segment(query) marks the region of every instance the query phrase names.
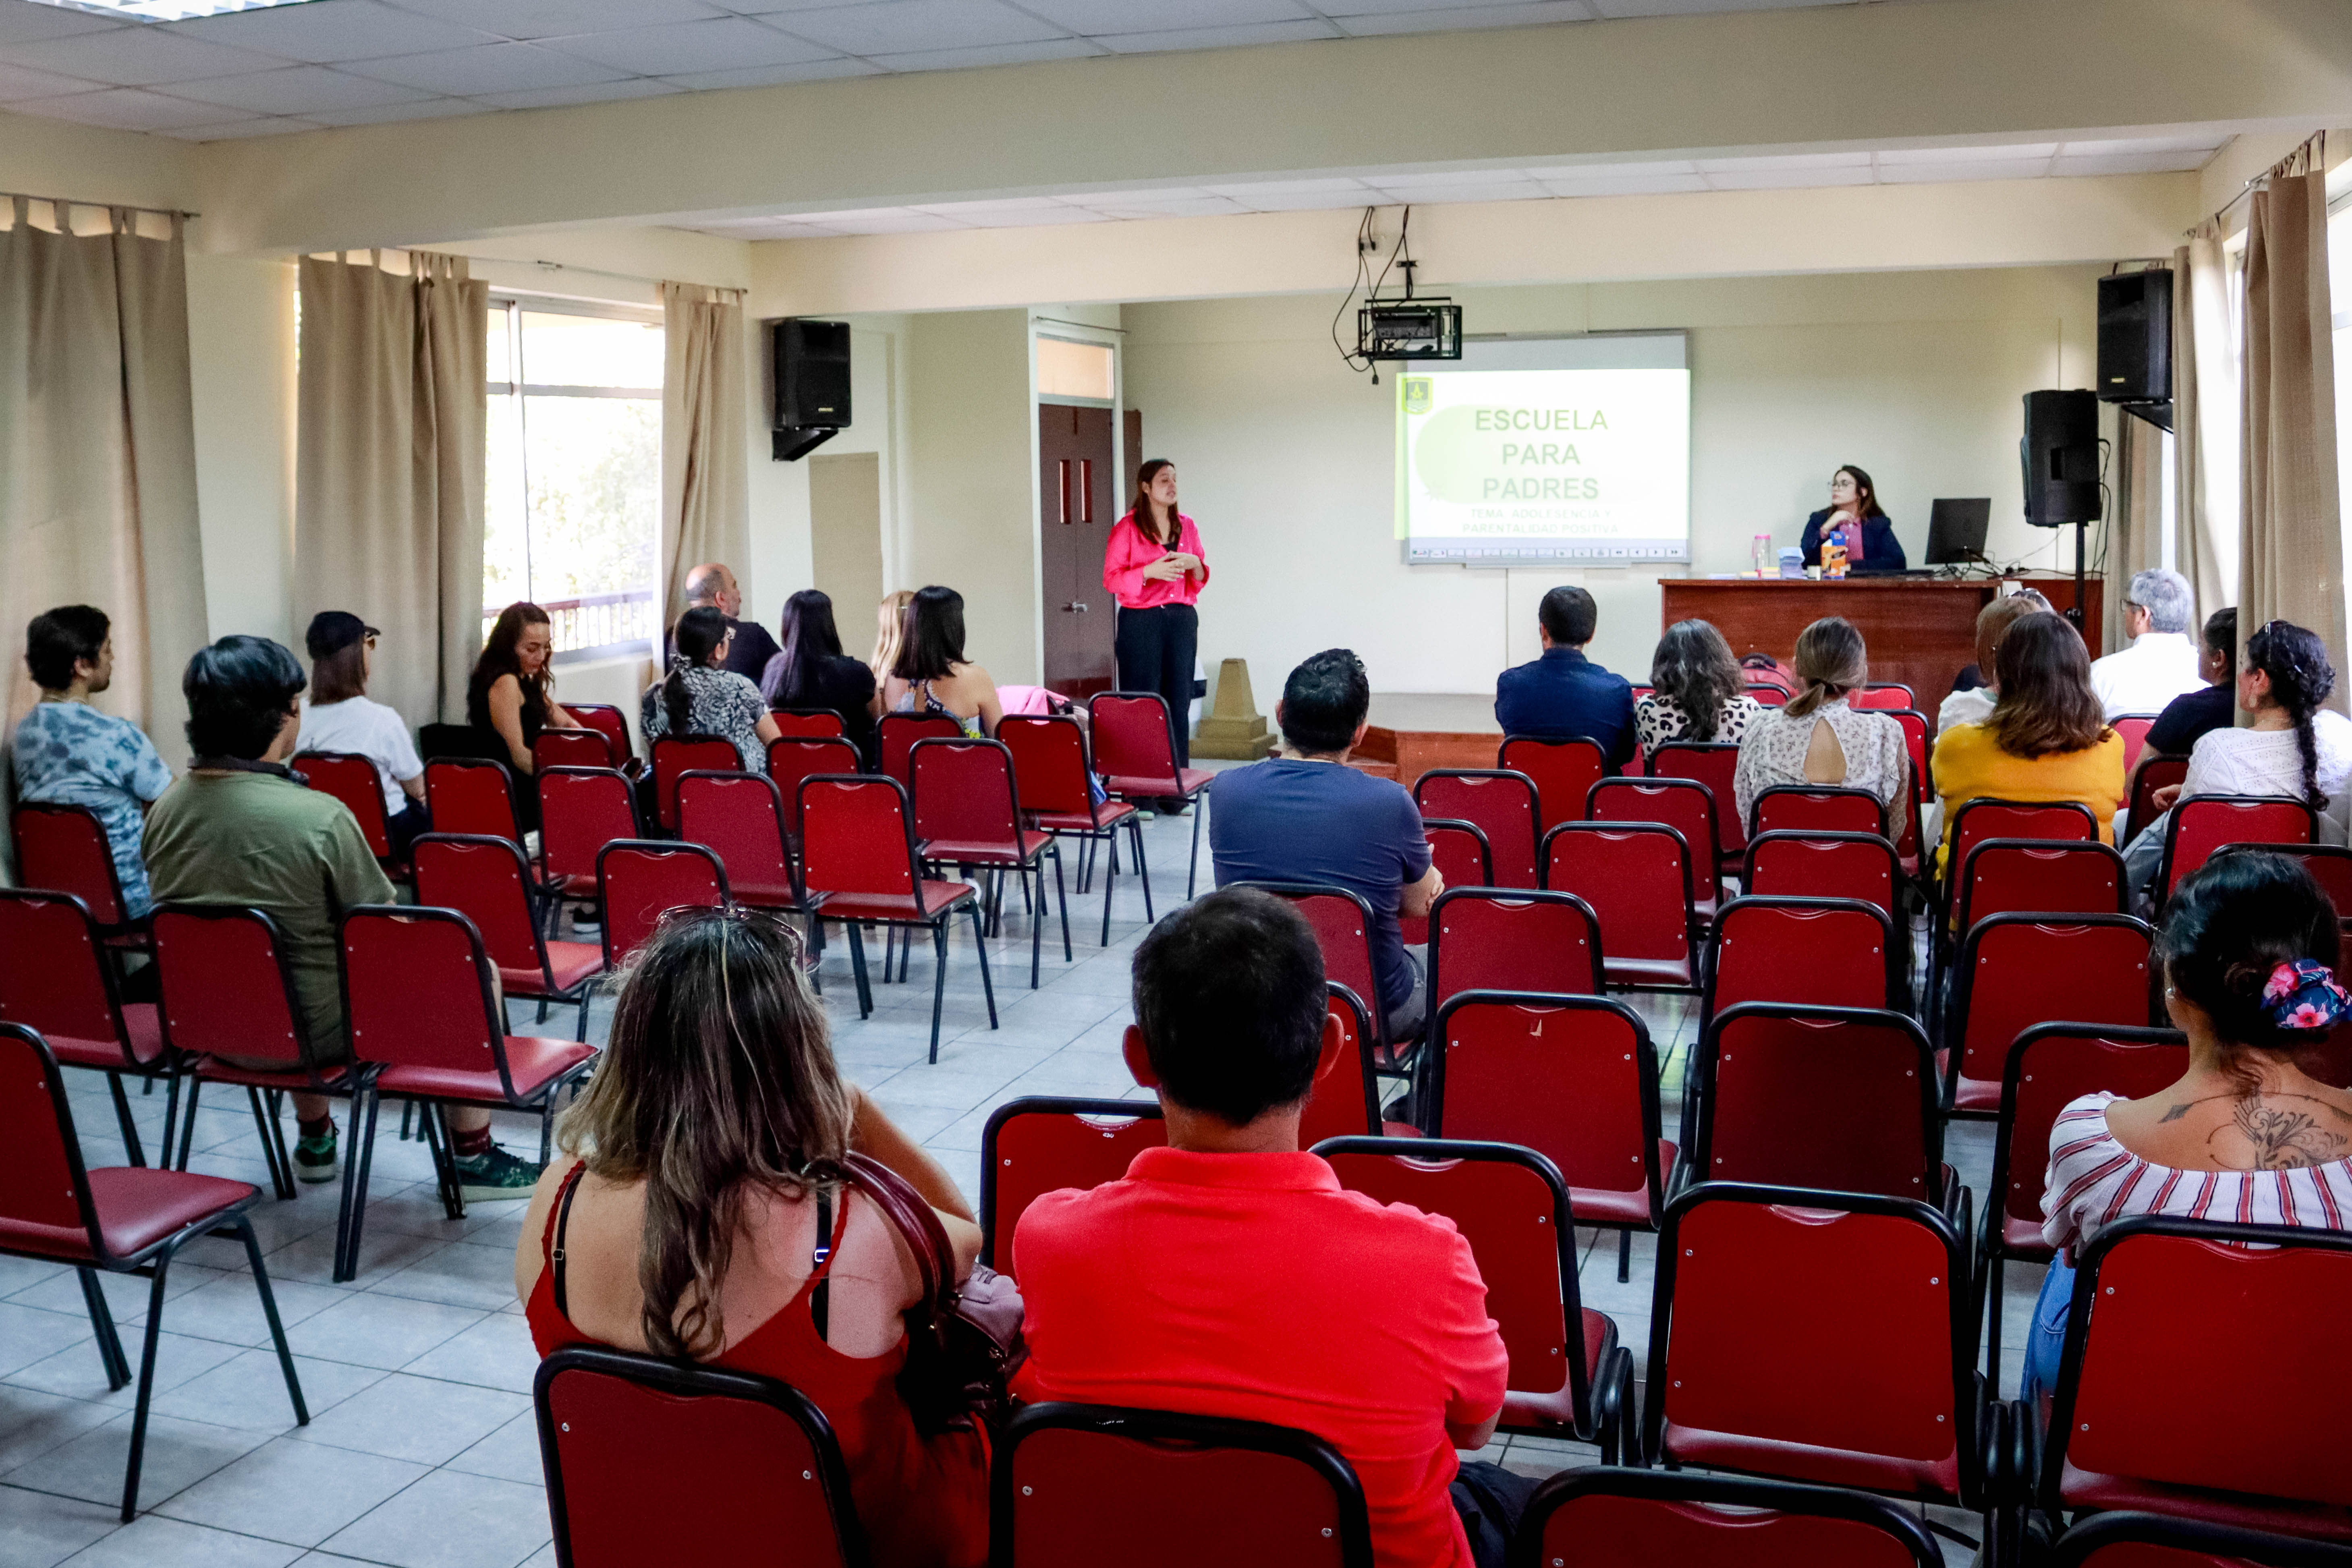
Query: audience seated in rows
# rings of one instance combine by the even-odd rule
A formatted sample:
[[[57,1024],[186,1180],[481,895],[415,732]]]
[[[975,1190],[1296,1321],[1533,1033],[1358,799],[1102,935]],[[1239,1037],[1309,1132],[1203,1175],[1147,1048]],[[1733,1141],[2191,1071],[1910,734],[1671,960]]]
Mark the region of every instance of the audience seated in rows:
[[[996,685],[985,668],[965,658],[964,600],[954,589],[931,584],[913,594],[904,613],[900,640],[880,695],[883,712],[943,714],[956,721],[969,737],[994,736],[1003,713]]]
[[[379,632],[348,611],[323,611],[312,618],[305,638],[312,663],[309,699],[302,709],[297,751],[357,754],[372,761],[383,785],[387,834],[394,857],[404,857],[415,837],[428,828],[423,766],[405,721],[396,710],[365,696]]]
[[[2079,802],[2097,819],[2102,838],[2112,842],[2112,818],[2124,802],[2123,738],[2105,723],[2089,683],[2087,654],[2078,632],[2063,616],[2044,610],[2017,618],[2001,637],[1993,665],[2000,696],[1989,719],[1944,731],[1937,736],[1930,767],[1947,823],[1939,867],[1948,848],[1957,807],[1977,797],[2027,802]]]
[[[642,729],[649,742],[663,735],[709,735],[731,742],[745,770],[764,773],[767,768],[766,747],[782,733],[753,681],[726,667],[734,635],[728,620],[717,608],[703,606],[687,609],[673,626],[667,674],[644,693],[640,716]]]
[[[724,563],[708,563],[691,569],[684,583],[688,609],[710,608],[719,612],[733,640],[722,668],[758,683],[779,649],[775,639],[757,622],[739,619],[743,598],[731,570]],[[675,653],[674,630],[665,637],[663,655],[666,667]]]
[[[526,775],[535,771],[531,746],[548,728],[581,728],[580,721],[552,698],[552,629],[548,613],[535,603],[515,602],[500,611],[468,680],[466,721],[508,763]],[[530,790],[519,792],[518,806],[536,800]]]
[[[1981,722],[1991,716],[1999,693],[1996,677],[1997,655],[2001,637],[2015,621],[2029,613],[2052,611],[2052,605],[2037,590],[2024,589],[1995,597],[1979,611],[1975,626],[1976,662],[1961,671],[1961,680],[1940,704],[1936,722],[1938,733],[1963,723]]]
[[[1312,656],[1290,672],[1275,715],[1284,741],[1283,753],[1250,766],[1224,771],[1211,784],[1210,836],[1215,879],[1220,886],[1244,880],[1345,887],[1369,906],[1373,967],[1391,1040],[1402,1042],[1419,1034],[1427,1007],[1426,947],[1404,945],[1398,917],[1423,918],[1444,885],[1433,863],[1419,808],[1404,787],[1346,765],[1365,732],[1370,689],[1363,664],[1351,650],[1335,647]]]
[[[824,1010],[801,970],[799,941],[784,922],[762,911],[690,909],[669,912],[627,973],[595,1079],[558,1123],[559,1154],[541,1180],[522,1224],[514,1281],[540,1352],[587,1342],[705,1362],[785,1381],[817,1404],[839,1443],[875,1568],[974,1568],[987,1560],[987,1448],[977,1432],[921,1437],[894,1383],[908,1356],[902,1313],[920,1300],[921,1279],[887,1218],[844,1180],[845,1156],[858,1151],[896,1171],[935,1208],[966,1277],[982,1242],[971,1210],[942,1169],[837,1070]]]
[[[2078,1256],[2104,1227],[2136,1215],[2153,1214],[2267,1225],[2341,1226],[2352,1198],[2352,1093],[2311,1078],[2296,1065],[2297,1053],[2321,1042],[2352,1005],[2333,970],[2339,958],[2336,910],[2300,864],[2272,854],[2241,852],[2217,858],[2183,881],[2172,902],[2156,951],[2164,971],[2166,1012],[2189,1040],[2189,1068],[2178,1083],[2137,1100],[2096,1091],[2072,1101],[2053,1123],[2043,1203],[2045,1242],[2063,1250],[2044,1280],[2027,1353],[2023,1394],[2031,1398],[2055,1386]]]
[[[1632,758],[1634,743],[1633,702],[1629,682],[1589,660],[1583,651],[1597,629],[1598,611],[1591,595],[1581,587],[1559,586],[1546,593],[1538,607],[1538,637],[1543,651],[1538,659],[1507,669],[1497,679],[1495,714],[1506,735],[1552,739],[1586,738],[1599,743],[1612,768],[1620,768]]]
[[[2188,633],[2194,621],[2194,595],[2187,579],[2176,572],[2153,567],[2133,575],[2125,607],[2125,624],[2131,646],[2095,660],[2090,667],[2090,681],[2108,721],[2131,713],[2158,713],[2177,697],[2195,691],[2203,682],[2199,670],[2198,650]]]
[[[26,666],[41,697],[13,732],[12,753],[16,799],[20,802],[73,805],[92,810],[105,830],[129,920],[143,919],[152,906],[148,871],[140,851],[144,814],[173,783],[170,771],[139,725],[102,712],[89,699],[110,689],[115,661],[108,616],[90,605],[65,605],[34,617],[27,627]]]
[[[1843,617],[1827,617],[1809,625],[1797,640],[1792,665],[1802,688],[1783,709],[1767,709],[1749,722],[1742,738],[1734,779],[1736,807],[1743,822],[1751,816],[1757,797],[1774,785],[1821,784],[1865,789],[1881,800],[1886,834],[1892,838],[1900,829],[1909,771],[1907,746],[1900,724],[1885,713],[1853,710],[1850,698],[1868,682],[1866,648],[1861,632]]]
[[[782,647],[768,662],[760,679],[761,693],[771,709],[830,710],[841,718],[846,734],[871,764],[877,759],[874,702],[877,693],[876,674],[870,667],[844,654],[829,595],[811,587],[795,593],[786,602],[780,618]]]
[[[1635,707],[1635,727],[1640,745],[1649,751],[1670,740],[1737,743],[1763,708],[1747,690],[1746,677],[1722,634],[1707,621],[1691,618],[1669,627],[1657,644],[1651,669],[1652,692],[1640,699]]]
[[[1450,1221],[1342,1190],[1330,1165],[1298,1148],[1302,1104],[1316,1081],[1353,1071],[1340,1027],[1328,1016],[1322,959],[1306,920],[1276,899],[1231,888],[1164,916],[1134,957],[1133,1016],[1122,1046],[1130,1073],[1160,1098],[1168,1144],[1139,1152],[1124,1177],[1090,1190],[1049,1193],[1027,1208],[1016,1229],[1029,1356],[1013,1386],[1023,1397],[1145,1407],[1303,1427],[1336,1446],[1360,1480],[1370,1517],[1374,1562],[1383,1568],[1496,1565],[1533,1481],[1484,1463],[1458,1464],[1455,1449],[1481,1447],[1493,1435],[1507,1390],[1507,1358],[1472,1249]]]

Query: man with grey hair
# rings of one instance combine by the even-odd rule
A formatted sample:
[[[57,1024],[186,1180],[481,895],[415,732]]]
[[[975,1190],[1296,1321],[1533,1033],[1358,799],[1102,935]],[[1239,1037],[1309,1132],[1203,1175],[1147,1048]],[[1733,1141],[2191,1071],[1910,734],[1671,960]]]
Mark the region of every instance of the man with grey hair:
[[[724,668],[759,683],[768,662],[780,649],[772,637],[758,622],[740,619],[743,598],[731,570],[725,563],[709,563],[693,567],[684,581],[688,607],[715,607],[721,612],[733,637]],[[666,665],[672,652],[669,633],[665,632],[663,654]]]
[[[2174,699],[2204,686],[2196,643],[2189,634],[2195,615],[2193,593],[2187,579],[2177,572],[2151,567],[2133,575],[2123,612],[2130,646],[2091,663],[2091,683],[2109,721],[2126,714],[2159,714]]]

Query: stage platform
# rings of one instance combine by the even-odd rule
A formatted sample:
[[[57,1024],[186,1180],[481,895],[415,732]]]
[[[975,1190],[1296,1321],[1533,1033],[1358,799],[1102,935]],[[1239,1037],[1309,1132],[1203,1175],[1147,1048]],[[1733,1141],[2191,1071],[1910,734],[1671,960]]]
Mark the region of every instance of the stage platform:
[[[1410,790],[1423,773],[1435,768],[1494,768],[1503,731],[1494,717],[1493,693],[1468,694],[1435,693],[1374,693],[1370,700],[1366,737],[1350,762],[1363,771],[1398,782]]]

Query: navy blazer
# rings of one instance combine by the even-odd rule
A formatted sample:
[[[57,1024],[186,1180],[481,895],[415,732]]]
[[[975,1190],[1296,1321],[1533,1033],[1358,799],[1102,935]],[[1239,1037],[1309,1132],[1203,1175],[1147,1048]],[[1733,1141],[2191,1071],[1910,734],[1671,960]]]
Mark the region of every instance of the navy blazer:
[[[1631,686],[1626,679],[1592,663],[1579,649],[1558,646],[1547,649],[1538,660],[1505,670],[1498,678],[1494,712],[1507,736],[1527,735],[1549,739],[1588,738],[1599,743],[1612,766],[1622,767],[1632,757],[1635,737]]]
[[[1890,520],[1882,514],[1864,519],[1864,553],[1861,564],[1871,569],[1885,568],[1903,569],[1907,566],[1906,557]],[[1811,567],[1820,565],[1822,530],[1831,513],[1829,508],[1811,513],[1802,534],[1803,563]]]

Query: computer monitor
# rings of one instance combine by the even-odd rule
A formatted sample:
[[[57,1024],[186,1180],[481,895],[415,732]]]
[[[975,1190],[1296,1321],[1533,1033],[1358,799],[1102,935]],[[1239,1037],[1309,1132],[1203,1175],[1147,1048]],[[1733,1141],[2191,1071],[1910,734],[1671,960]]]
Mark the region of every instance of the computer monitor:
[[[1930,525],[1925,557],[1926,564],[1932,566],[1982,562],[1988,535],[1990,498],[1939,498],[1932,501]]]

